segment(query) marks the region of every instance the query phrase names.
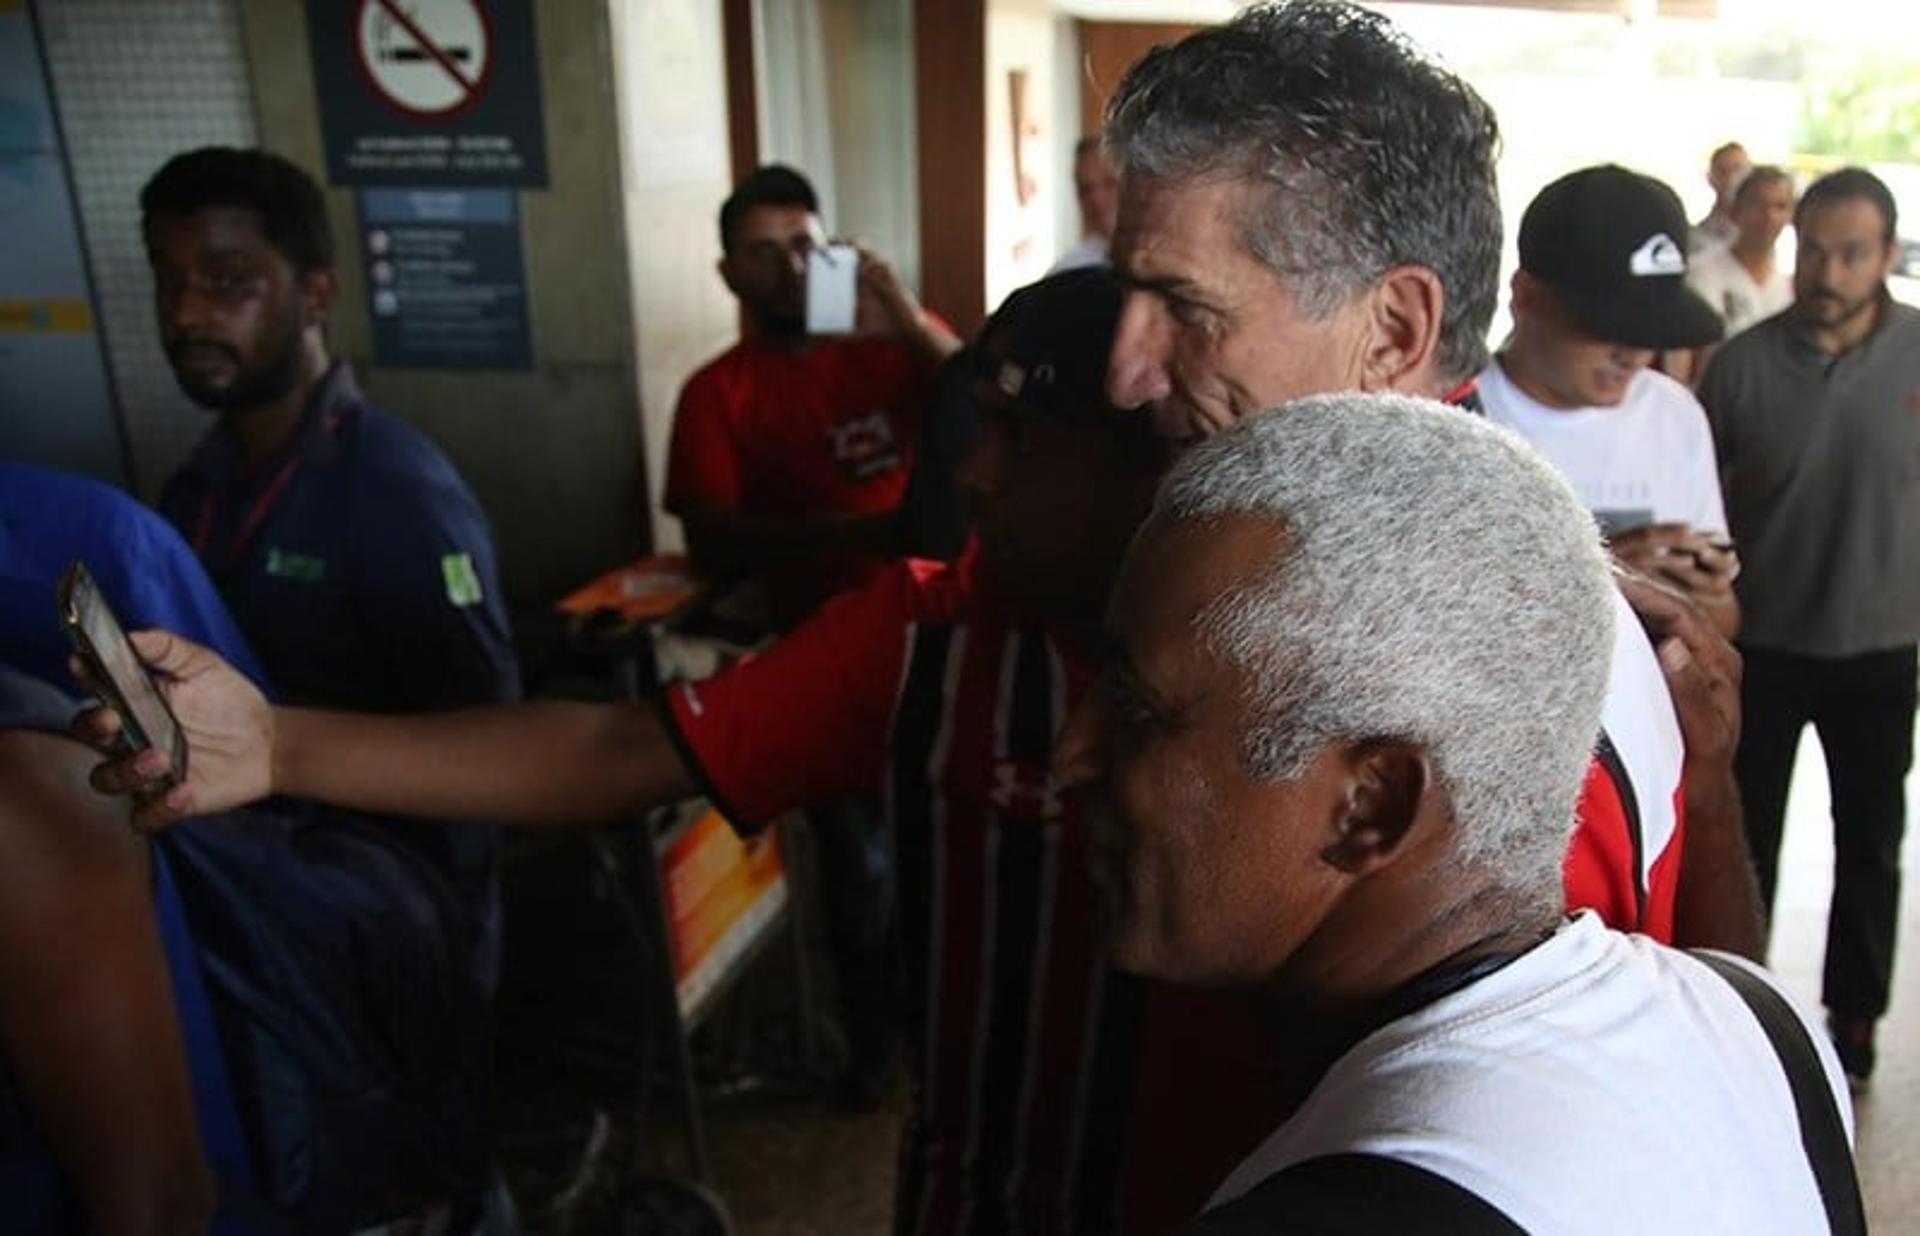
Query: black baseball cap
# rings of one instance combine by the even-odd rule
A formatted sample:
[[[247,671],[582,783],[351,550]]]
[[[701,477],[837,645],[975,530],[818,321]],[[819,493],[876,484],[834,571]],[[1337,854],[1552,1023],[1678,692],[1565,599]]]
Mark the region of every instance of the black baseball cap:
[[[1652,349],[1692,348],[1720,340],[1725,325],[1709,303],[1686,285],[1688,220],[1678,196],[1662,182],[1613,164],[1580,169],[1551,183],[1536,196],[1523,215],[1518,237],[1520,268],[1553,291],[1577,325],[1601,340]]]
[[[1051,276],[1009,294],[968,348],[974,384],[988,389],[990,403],[1009,410],[1079,421],[1117,415],[1104,393],[1107,364],[1120,313],[1123,289],[1106,267],[1083,267]]]

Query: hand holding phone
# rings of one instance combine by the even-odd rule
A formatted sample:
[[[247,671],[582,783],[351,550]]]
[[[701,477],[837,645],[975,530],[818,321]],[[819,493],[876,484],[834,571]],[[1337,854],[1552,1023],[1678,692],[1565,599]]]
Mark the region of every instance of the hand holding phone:
[[[807,257],[805,308],[805,329],[809,335],[843,335],[852,333],[856,326],[860,256],[858,248],[852,244],[832,243],[809,250]]]
[[[62,624],[85,670],[88,685],[120,716],[121,750],[129,755],[156,748],[167,758],[163,786],[177,785],[186,774],[187,744],[179,722],[131,646],[122,627],[85,565],[77,560],[69,565],[59,584],[57,596]]]

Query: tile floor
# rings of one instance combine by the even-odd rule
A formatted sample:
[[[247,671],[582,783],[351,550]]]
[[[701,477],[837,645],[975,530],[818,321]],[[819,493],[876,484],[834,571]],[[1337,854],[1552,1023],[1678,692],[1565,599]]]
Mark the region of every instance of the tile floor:
[[[1856,1097],[1857,1159],[1871,1230],[1885,1234],[1920,1233],[1920,1120],[1920,885],[1920,770],[1907,783],[1910,823],[1903,856],[1908,879],[1903,901],[1892,1005],[1878,1035],[1879,1058],[1870,1092]],[[1785,836],[1771,962],[1793,992],[1811,1009],[1819,1010],[1821,968],[1832,867],[1826,772],[1818,744],[1809,730],[1797,759]]]

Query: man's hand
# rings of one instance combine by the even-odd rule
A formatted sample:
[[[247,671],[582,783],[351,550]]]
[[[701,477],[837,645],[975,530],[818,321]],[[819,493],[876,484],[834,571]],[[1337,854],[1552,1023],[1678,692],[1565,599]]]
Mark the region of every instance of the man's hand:
[[[1615,572],[1618,584],[1653,642],[1678,714],[1689,764],[1697,760],[1730,765],[1739,738],[1741,661],[1738,651],[1718,633],[1690,600],[1666,584],[1631,572]]]
[[[1608,546],[1616,561],[1630,570],[1676,588],[1705,610],[1719,633],[1730,638],[1737,628],[1738,610],[1732,586],[1741,566],[1730,540],[1698,532],[1685,523],[1657,523],[1613,536]]]
[[[918,348],[935,362],[943,360],[962,345],[950,329],[926,312],[889,263],[863,246],[859,246],[859,263],[857,274],[856,332],[900,339]]]
[[[1683,947],[1713,947],[1764,962],[1766,941],[1758,887],[1743,824],[1732,764],[1740,733],[1740,655],[1687,598],[1661,583],[1620,570],[1616,580],[1651,637],[1679,720],[1685,751],[1683,770],[1685,827],[1675,911],[1675,943]]]
[[[272,794],[275,724],[273,711],[253,684],[211,651],[166,631],[138,631],[130,637],[136,653],[161,676],[161,688],[183,731],[188,746],[185,781],[166,788],[167,758],[157,748],[122,756],[115,746],[121,723],[116,712],[103,706],[84,713],[74,722],[76,735],[110,757],[92,771],[91,782],[98,791],[135,798],[134,826],[144,831],[157,831],[183,818],[231,808]]]

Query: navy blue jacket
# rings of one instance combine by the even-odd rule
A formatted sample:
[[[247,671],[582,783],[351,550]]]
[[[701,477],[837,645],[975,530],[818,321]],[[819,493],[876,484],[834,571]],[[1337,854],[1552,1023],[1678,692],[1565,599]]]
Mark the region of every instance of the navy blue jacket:
[[[416,429],[365,401],[346,363],[338,361],[322,380],[288,448],[251,475],[243,475],[241,441],[225,423],[213,430],[163,490],[160,510],[191,543],[285,703],[365,711],[418,711],[515,700],[521,688],[490,533],[483,511],[446,457]],[[474,975],[489,988],[498,961],[497,834],[492,828],[387,819],[377,824],[444,872],[471,913]]]
[[[319,387],[288,451],[250,476],[242,476],[239,438],[223,425],[211,432],[162,492],[160,509],[193,546],[286,702],[368,711],[412,711],[512,700],[520,690],[490,531],[481,508],[446,457],[417,430],[364,401],[346,364],[337,362]]]

